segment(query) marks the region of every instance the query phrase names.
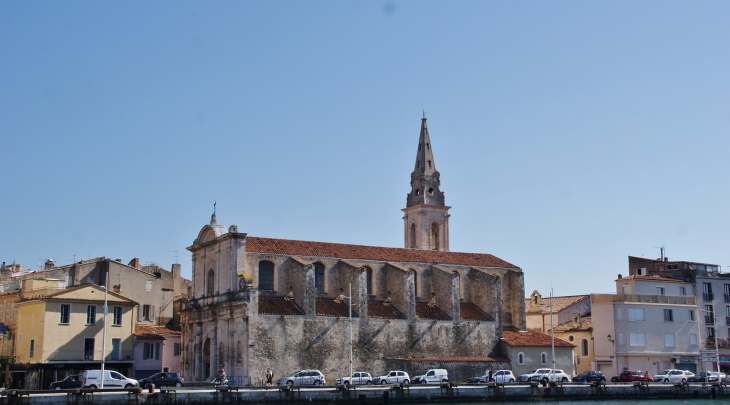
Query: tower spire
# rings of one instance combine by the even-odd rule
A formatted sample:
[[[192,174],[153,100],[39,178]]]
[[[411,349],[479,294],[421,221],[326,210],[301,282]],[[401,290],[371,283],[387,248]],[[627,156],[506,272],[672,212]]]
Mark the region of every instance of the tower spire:
[[[406,213],[403,218],[405,222],[405,247],[410,248],[449,251],[448,222],[449,215],[448,211],[450,207],[446,206],[444,194],[440,189],[440,173],[437,171],[427,124],[424,111],[423,115],[414,170],[411,174],[411,190],[407,197],[407,207],[402,210]]]

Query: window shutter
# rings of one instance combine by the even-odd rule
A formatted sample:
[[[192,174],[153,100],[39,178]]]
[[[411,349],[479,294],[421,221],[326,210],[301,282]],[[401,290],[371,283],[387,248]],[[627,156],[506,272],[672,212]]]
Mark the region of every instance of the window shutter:
[[[137,307],[138,315],[138,322],[144,321],[143,320],[143,314],[142,307],[140,306]]]
[[[149,319],[150,321],[154,321],[155,319],[155,307],[153,304],[151,307],[150,305],[150,310]]]
[[[155,346],[155,360],[159,360],[160,358],[160,343],[156,343]]]

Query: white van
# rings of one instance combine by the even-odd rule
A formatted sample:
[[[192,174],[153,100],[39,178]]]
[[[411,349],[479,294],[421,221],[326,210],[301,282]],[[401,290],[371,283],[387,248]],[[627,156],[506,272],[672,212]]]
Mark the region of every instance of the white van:
[[[447,370],[443,369],[429,369],[425,374],[418,376],[414,377],[413,382],[415,384],[430,384],[436,384],[444,382],[448,382],[448,374]]]
[[[133,379],[128,378],[118,372],[109,370],[105,370],[103,384],[104,388],[129,388],[138,387],[138,381]],[[85,370],[82,375],[82,386],[85,388],[90,388],[94,389],[101,388],[101,370]]]

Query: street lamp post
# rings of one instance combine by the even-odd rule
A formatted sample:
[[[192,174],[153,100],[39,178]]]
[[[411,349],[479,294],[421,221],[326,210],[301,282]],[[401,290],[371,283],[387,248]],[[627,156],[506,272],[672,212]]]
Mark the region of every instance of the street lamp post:
[[[107,307],[108,297],[108,286],[109,274],[107,271],[105,285],[101,287],[104,289],[104,299],[103,314],[102,323],[103,327],[102,334],[102,342],[101,365],[101,375],[100,388],[103,389],[104,388],[105,364],[105,354],[106,332],[106,319],[108,311],[108,305]]]
[[[349,344],[350,352],[350,371],[349,378],[352,379],[353,371],[353,340],[352,317],[352,286],[349,282],[349,296],[345,296],[341,294],[338,298],[340,300],[344,300],[345,298],[348,300],[349,318],[349,328],[350,340]],[[351,381],[350,380],[351,386],[354,383]]]

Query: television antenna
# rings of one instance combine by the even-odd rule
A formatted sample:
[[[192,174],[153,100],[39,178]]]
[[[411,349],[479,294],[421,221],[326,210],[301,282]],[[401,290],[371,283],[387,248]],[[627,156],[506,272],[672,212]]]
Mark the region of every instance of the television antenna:
[[[176,260],[175,259],[175,264],[178,264],[178,250],[172,250],[167,252],[174,252],[175,254],[174,256]]]

